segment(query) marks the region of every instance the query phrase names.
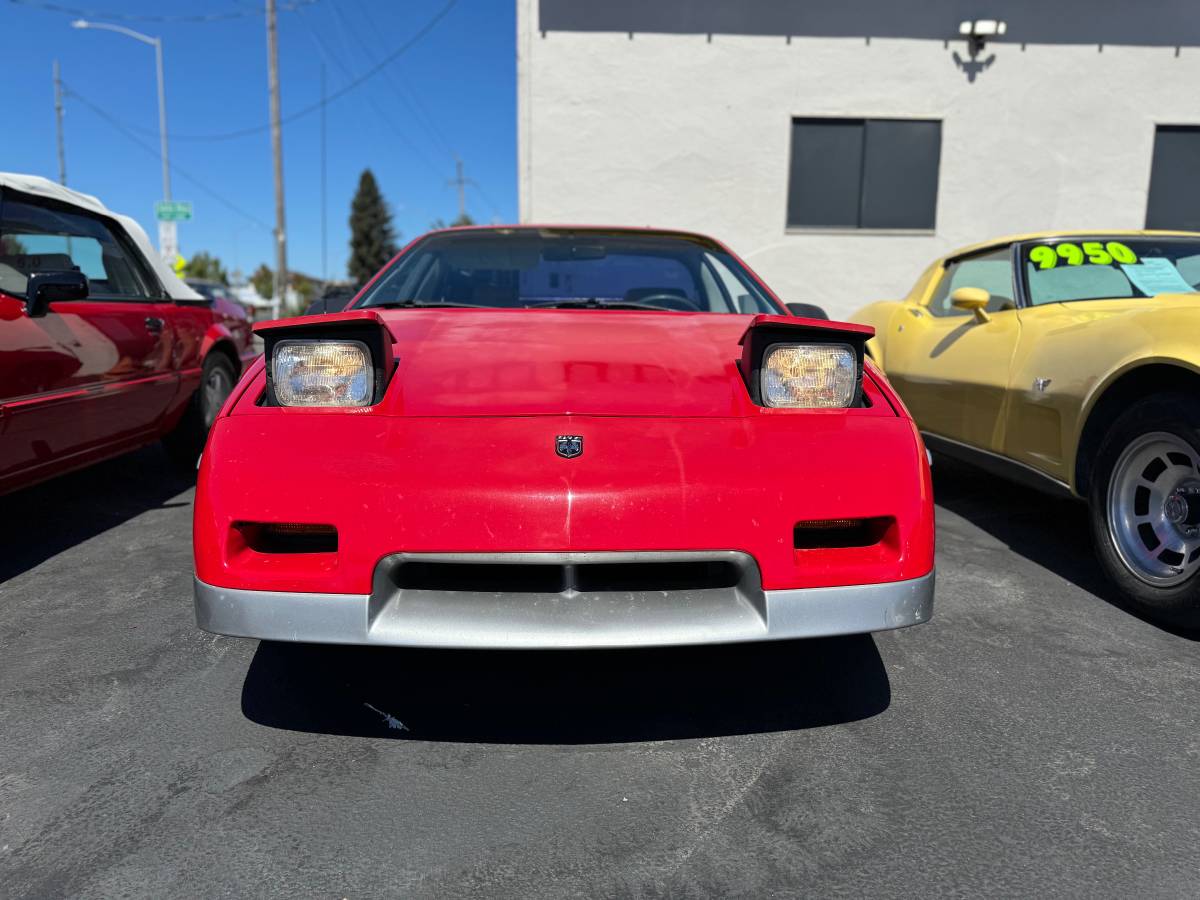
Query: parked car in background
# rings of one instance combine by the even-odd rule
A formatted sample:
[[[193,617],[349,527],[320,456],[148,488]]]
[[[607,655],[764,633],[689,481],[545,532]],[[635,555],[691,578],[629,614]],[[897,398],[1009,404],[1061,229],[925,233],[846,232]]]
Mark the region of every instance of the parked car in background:
[[[195,507],[196,612],[199,625],[212,632],[277,640],[410,646],[544,648],[724,643],[876,631],[927,622],[932,612],[934,526],[928,462],[915,425],[862,352],[870,327],[796,317],[725,247],[705,236],[670,231],[588,228],[487,227],[436,232],[414,242],[373,280],[346,311],[257,324],[266,348],[215,425],[201,464]]]
[[[358,291],[353,285],[331,284],[324,289],[321,295],[313,300],[304,311],[304,315],[316,315],[340,311],[344,309]]]
[[[1200,261],[1200,234],[1184,232],[1041,233],[997,239],[957,251],[931,264],[904,299],[871,304],[851,318],[877,329],[867,348],[910,409],[930,448],[1051,490],[1087,500],[1098,557],[1110,578],[1147,613],[1184,626],[1200,626]]]
[[[245,304],[240,300],[229,286],[217,280],[197,278],[186,278],[184,283],[213,304],[214,313],[236,322],[238,331],[248,333],[250,329],[250,322]]]
[[[193,468],[210,424],[254,354],[245,315],[236,305],[205,298],[179,281],[154,252],[144,231],[130,218],[112,213],[98,200],[38,177],[0,173],[0,494],[162,439],[173,459]]]

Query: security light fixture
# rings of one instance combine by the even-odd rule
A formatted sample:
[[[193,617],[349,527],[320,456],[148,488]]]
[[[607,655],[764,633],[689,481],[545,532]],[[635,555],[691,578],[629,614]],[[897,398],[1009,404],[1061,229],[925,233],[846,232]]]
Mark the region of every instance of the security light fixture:
[[[961,21],[959,28],[959,34],[967,39],[969,52],[973,58],[982,51],[988,38],[1002,36],[1007,32],[1007,25],[1006,21],[987,19]]]

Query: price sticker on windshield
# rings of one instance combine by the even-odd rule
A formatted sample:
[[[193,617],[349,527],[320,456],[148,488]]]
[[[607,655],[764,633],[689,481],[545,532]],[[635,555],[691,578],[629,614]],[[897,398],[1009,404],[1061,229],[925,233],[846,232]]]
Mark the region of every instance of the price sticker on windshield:
[[[1117,241],[1102,242],[1098,241],[1086,241],[1081,243],[1061,242],[1051,245],[1041,245],[1031,248],[1028,253],[1029,261],[1036,264],[1039,269],[1053,269],[1061,263],[1071,266],[1092,265],[1134,264],[1138,262],[1137,254],[1125,244]]]

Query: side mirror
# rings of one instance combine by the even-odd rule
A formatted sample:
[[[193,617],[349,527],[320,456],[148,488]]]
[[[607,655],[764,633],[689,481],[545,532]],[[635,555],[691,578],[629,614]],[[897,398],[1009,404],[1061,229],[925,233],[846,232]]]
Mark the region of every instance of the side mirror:
[[[969,287],[962,287],[953,291],[951,295],[951,305],[955,308],[973,312],[977,321],[981,323],[989,321],[991,317],[986,313],[986,308],[991,299],[989,292],[981,288]]]
[[[307,306],[302,315],[319,315],[342,311],[348,301],[349,297],[336,295],[324,295],[314,300]]]
[[[26,312],[31,317],[45,317],[52,302],[81,300],[87,298],[89,291],[88,280],[84,274],[76,270],[35,273],[29,277],[26,290]]]
[[[797,303],[787,303],[786,306],[791,313],[795,316],[814,319],[828,320],[829,316],[820,306],[813,304],[795,302]]]

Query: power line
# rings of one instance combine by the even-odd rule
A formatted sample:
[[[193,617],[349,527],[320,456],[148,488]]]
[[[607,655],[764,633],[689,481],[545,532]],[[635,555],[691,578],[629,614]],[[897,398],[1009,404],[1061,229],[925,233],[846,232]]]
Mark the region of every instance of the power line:
[[[412,140],[403,128],[398,125],[388,112],[373,97],[367,100],[379,116],[412,151],[434,174],[441,176],[443,172],[420,149]],[[301,14],[300,19],[305,23],[322,57],[330,61],[349,79],[355,78],[352,72],[325,42],[318,31],[314,29],[306,17]]]
[[[464,189],[469,186],[474,188],[498,218],[503,215],[476,180],[464,176],[463,163],[415,92],[409,91],[405,85],[394,80],[390,71],[385,71],[384,75],[398,97],[408,105],[414,119],[424,130],[428,136],[455,160],[456,176],[446,183],[457,188],[460,220],[465,215],[465,202]],[[340,5],[334,4],[333,9],[343,28],[342,33],[349,36],[350,40],[365,48],[369,46],[369,42],[362,41],[353,21],[346,15]],[[356,6],[370,32],[374,34],[384,33],[362,0],[354,0]]]
[[[62,86],[64,95],[77,100],[127,138],[155,157],[161,159],[161,152],[133,133],[120,122],[64,82]],[[273,231],[272,227],[227,199],[191,174],[172,163],[171,168],[175,173],[227,208],[268,232]]]
[[[409,90],[403,82],[397,83],[389,69],[383,73],[385,78],[396,94],[412,111],[413,117],[432,139],[435,144],[439,144],[448,157],[457,158],[456,152],[446,139],[415,93]],[[377,24],[366,5],[358,0],[354,0],[371,33],[376,34],[386,33]],[[343,12],[341,5],[335,4],[333,8],[336,15],[357,39],[358,33],[353,24]],[[370,46],[369,42],[360,42],[365,47]]]
[[[258,9],[227,10],[222,12],[202,14],[174,15],[134,14],[72,7],[42,0],[9,0],[10,4],[25,6],[50,12],[61,13],[78,17],[133,22],[171,24],[176,23],[201,24],[260,16],[262,11]],[[279,6],[280,11],[293,11],[319,2],[319,0],[292,0]]]
[[[476,190],[485,202],[492,210],[496,216],[502,218],[503,216],[502,212],[484,191],[481,185],[476,181],[472,179],[468,179],[469,184]]]
[[[386,56],[380,62],[346,84],[331,93],[325,98],[282,117],[281,124],[289,124],[318,110],[323,106],[341,98],[381,72],[390,64],[422,40],[457,4],[458,0],[448,0],[440,10],[420,29],[406,41]],[[226,132],[197,135],[168,135],[172,141],[214,142],[235,139],[263,133],[270,129],[270,125],[259,125]],[[135,126],[123,126],[132,131],[143,131]]]

